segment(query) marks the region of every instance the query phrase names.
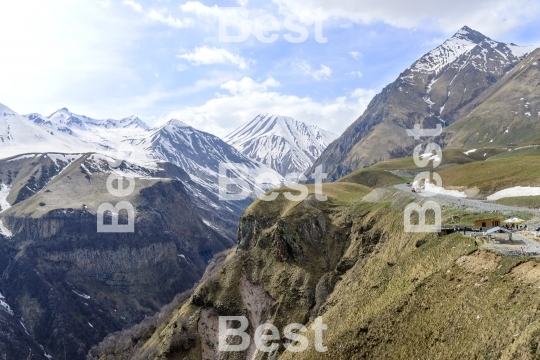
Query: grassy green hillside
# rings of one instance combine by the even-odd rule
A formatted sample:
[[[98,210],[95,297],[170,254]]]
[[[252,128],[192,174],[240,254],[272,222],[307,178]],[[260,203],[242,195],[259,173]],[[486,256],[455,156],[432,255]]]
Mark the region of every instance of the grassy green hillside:
[[[498,148],[494,147],[477,149],[467,154],[462,149],[444,149],[441,164],[435,170],[441,177],[443,181],[443,187],[447,189],[470,190],[467,195],[474,198],[483,199],[497,191],[516,186],[540,186],[540,146],[528,146],[520,148]],[[369,168],[358,170],[340,179],[339,182],[348,182],[361,184],[375,188],[388,186],[411,181],[418,172],[432,170],[430,166],[423,168],[418,168],[411,157],[407,157],[381,162]],[[532,207],[536,207],[537,202],[527,197],[521,197],[510,200],[501,200],[501,204]],[[403,176],[394,175],[394,173],[403,174]]]
[[[540,157],[536,156],[509,156],[503,157],[496,157],[485,161],[461,165],[453,168],[442,170],[438,172],[442,179],[444,188],[451,187],[478,188],[479,192],[478,196],[487,196],[500,190],[516,186],[540,186]]]
[[[397,176],[388,171],[384,170],[376,169],[368,168],[370,169],[364,169],[358,170],[338,180],[339,183],[354,183],[364,185],[373,188],[377,188],[406,182],[408,179],[401,177]]]

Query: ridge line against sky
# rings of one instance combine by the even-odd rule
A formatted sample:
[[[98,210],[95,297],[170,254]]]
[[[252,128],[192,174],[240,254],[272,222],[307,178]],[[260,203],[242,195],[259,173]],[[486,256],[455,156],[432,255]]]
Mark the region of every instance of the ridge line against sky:
[[[453,2],[418,0],[406,2],[391,0],[353,2],[346,0],[201,1],[107,0],[51,1],[21,0],[16,2],[5,2],[0,5],[0,48],[3,53],[0,62],[0,102],[22,114],[36,112],[47,115],[62,107],[95,118],[123,118],[135,114],[152,126],[174,117],[204,131],[223,136],[262,112],[288,116],[339,134],[359,117],[373,96],[421,56],[440,44],[465,25],[497,41],[513,42],[519,45],[540,45],[540,30],[534,23],[540,16],[540,3],[533,1],[478,0],[474,2],[459,0]],[[281,24],[278,41],[263,44],[253,35],[241,43],[219,43],[219,15],[238,16],[225,8],[244,6],[250,20],[267,13],[275,16]],[[295,24],[307,27],[308,39],[301,43],[290,43],[284,39],[283,23],[286,16],[296,16]],[[326,43],[316,42],[313,19],[320,19]]]

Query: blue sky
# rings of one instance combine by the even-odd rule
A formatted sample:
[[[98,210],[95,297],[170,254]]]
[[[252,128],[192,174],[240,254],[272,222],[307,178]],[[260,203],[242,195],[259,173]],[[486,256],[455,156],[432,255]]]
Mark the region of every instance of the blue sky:
[[[0,102],[20,113],[38,112],[47,115],[62,107],[96,118],[120,118],[135,114],[150,124],[159,124],[174,117],[200,129],[222,136],[262,112],[288,116],[317,125],[339,134],[360,115],[372,97],[419,57],[444,41],[463,26],[467,25],[498,41],[513,42],[519,45],[540,45],[540,2],[531,0],[498,0],[456,1],[414,0],[405,2],[396,0],[362,1],[339,0],[205,1],[127,0],[21,0],[0,3]],[[219,38],[219,18],[239,20],[241,10],[252,26],[261,15],[273,15],[280,25],[279,38],[273,43],[262,43],[252,33],[246,41],[234,43],[221,42]],[[289,43],[283,36],[288,33],[299,35],[283,28],[287,16],[295,25],[307,28],[308,38],[300,43]],[[314,20],[319,21],[326,44],[316,41]]]

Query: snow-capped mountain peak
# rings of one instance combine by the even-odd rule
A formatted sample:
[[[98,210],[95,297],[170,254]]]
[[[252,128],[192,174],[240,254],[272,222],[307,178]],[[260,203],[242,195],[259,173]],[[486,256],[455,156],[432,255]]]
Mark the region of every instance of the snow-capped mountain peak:
[[[464,54],[472,49],[480,43],[488,38],[478,32],[473,30],[466,26],[463,26],[456,34],[439,46],[429,52],[417,61],[410,69],[414,72],[418,72],[437,73]]]
[[[160,128],[170,131],[176,131],[177,129],[184,128],[191,128],[191,126],[180,120],[176,119],[171,119],[164,125]]]
[[[489,51],[495,51],[500,59],[496,60],[508,63],[516,62],[534,50],[534,46],[518,46],[512,43],[508,44],[502,43],[492,40],[479,32],[468,27],[464,26],[450,38],[442,44],[429,52],[413,64],[410,69],[413,72],[417,72],[429,74],[437,74],[465,54],[472,58],[471,53],[473,49],[480,47],[480,52],[485,54]]]
[[[139,128],[145,130],[149,129],[149,126],[136,116],[132,116],[118,120],[111,119],[103,120],[94,119],[84,115],[80,115],[73,113],[64,107],[58,110],[46,117],[36,113],[24,115],[26,118],[39,125],[51,127],[74,136],[79,131],[86,131],[98,129],[125,128]],[[79,135],[78,137],[84,137]]]
[[[4,105],[0,104],[0,158],[4,158],[19,154],[35,152],[60,152],[71,153],[85,151],[98,151],[103,148],[96,144],[90,144],[60,132],[54,132],[46,127],[40,126],[33,122],[28,120]]]
[[[127,128],[140,128],[146,130],[150,128],[147,124],[138,117],[133,115],[131,116],[120,120],[119,123],[123,125],[122,127]]]
[[[316,126],[306,124],[289,117],[266,114],[261,114],[228,135],[223,139],[233,146],[246,156],[252,159],[269,166],[283,175],[290,173],[302,173],[313,164],[316,159],[322,152],[338,136]]]

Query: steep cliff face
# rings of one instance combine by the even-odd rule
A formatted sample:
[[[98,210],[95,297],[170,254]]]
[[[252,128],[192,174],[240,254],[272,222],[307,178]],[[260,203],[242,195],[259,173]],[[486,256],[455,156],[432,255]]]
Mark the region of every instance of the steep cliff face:
[[[106,186],[107,179],[111,172],[105,162],[91,161],[88,155],[78,155],[58,175],[45,178],[41,169],[51,161],[49,157],[23,159],[8,163],[0,177],[13,193],[7,194],[12,206],[4,210],[0,215],[4,227],[9,230],[11,236],[2,235],[2,252],[6,255],[0,257],[0,268],[3,272],[0,284],[6,302],[28,330],[30,339],[40,345],[54,358],[83,359],[90,348],[108,334],[139,322],[145,317],[153,314],[180,293],[192,287],[202,276],[210,259],[217,253],[231,247],[233,242],[212,227],[201,214],[184,182],[190,180],[178,167],[159,169],[137,169],[134,192],[120,200],[108,192]],[[135,209],[134,233],[105,233],[97,231],[96,211],[101,203],[117,204],[121,200],[129,201]],[[16,189],[23,189],[35,172],[34,178],[44,178],[29,196],[17,202],[11,200],[19,198]],[[121,165],[116,171],[129,174],[135,169]],[[127,223],[127,214],[120,210],[120,223]],[[104,222],[110,224],[111,216],[107,213]]]

